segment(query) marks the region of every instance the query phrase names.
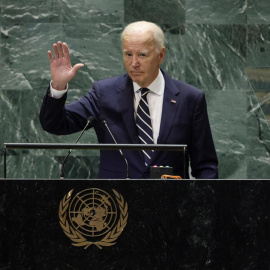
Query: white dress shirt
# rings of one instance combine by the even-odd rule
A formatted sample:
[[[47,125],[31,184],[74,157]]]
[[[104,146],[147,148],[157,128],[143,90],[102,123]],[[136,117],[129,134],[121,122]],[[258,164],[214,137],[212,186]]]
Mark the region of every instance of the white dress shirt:
[[[52,87],[52,80],[50,83],[50,96],[56,99],[60,99],[68,90],[68,84],[65,90],[57,90]]]
[[[165,85],[165,81],[162,73],[159,69],[159,73],[156,79],[147,87],[150,91],[147,96],[148,104],[150,113],[151,121],[153,132],[153,140],[156,145],[159,134],[161,119],[162,112],[163,100]],[[133,82],[134,94],[134,117],[136,118],[137,109],[141,96],[141,92],[140,90],[141,88],[137,83]],[[61,91],[55,90],[52,86],[52,84],[50,84],[50,93],[51,97],[58,99],[62,97],[67,91],[68,89],[68,85],[65,90]]]
[[[152,127],[153,131],[153,140],[156,145],[159,134],[161,119],[163,103],[163,99],[165,86],[165,81],[162,73],[159,69],[159,73],[156,79],[147,87],[150,91],[147,95],[147,98],[149,109],[151,120]],[[137,109],[141,96],[141,92],[140,90],[141,88],[137,83],[133,82],[134,92],[134,117],[136,118]]]

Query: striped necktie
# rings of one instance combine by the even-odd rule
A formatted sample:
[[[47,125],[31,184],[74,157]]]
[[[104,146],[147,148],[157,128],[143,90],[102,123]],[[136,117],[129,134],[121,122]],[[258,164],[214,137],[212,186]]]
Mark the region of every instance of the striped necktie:
[[[147,99],[147,94],[149,93],[149,89],[145,88],[141,88],[141,97],[137,110],[136,124],[138,129],[138,133],[139,139],[142,144],[152,144],[154,143],[153,138],[153,134],[150,115],[149,110]],[[145,164],[147,167],[151,160],[151,156],[152,152],[155,152],[152,150],[143,150],[145,160]]]

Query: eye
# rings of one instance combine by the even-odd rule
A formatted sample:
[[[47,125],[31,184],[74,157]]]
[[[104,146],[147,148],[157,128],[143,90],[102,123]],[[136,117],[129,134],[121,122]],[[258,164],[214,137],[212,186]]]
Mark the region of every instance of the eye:
[[[128,52],[125,52],[125,56],[130,57],[132,56],[132,54]]]

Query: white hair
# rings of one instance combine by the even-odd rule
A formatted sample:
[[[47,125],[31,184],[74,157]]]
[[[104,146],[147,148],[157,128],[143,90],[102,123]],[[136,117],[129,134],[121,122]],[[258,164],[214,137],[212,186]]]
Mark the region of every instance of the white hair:
[[[161,28],[156,24],[151,22],[143,21],[139,21],[127,25],[123,31],[121,35],[122,44],[124,39],[124,38],[127,34],[147,32],[151,32],[156,43],[157,49],[159,53],[164,46],[165,41],[164,40],[164,34]]]

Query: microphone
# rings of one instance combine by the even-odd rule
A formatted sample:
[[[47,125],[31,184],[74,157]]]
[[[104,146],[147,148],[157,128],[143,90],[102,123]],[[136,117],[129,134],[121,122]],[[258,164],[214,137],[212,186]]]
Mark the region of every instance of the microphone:
[[[112,133],[108,125],[106,120],[105,120],[103,116],[100,116],[99,119],[105,126],[112,138],[116,145],[117,144],[117,140],[116,142],[115,138]],[[128,162],[124,154],[120,148],[119,151],[124,160],[126,164],[126,179],[130,179],[129,176],[129,169]]]
[[[87,120],[87,122],[84,128],[77,139],[75,143],[77,144],[77,143],[85,131],[86,129],[89,125],[90,123],[91,125],[94,119],[94,117],[93,116],[89,116]],[[72,151],[72,149],[70,149],[68,153],[64,159],[62,163],[60,178],[61,180],[64,179],[64,166],[67,159],[71,153]]]

